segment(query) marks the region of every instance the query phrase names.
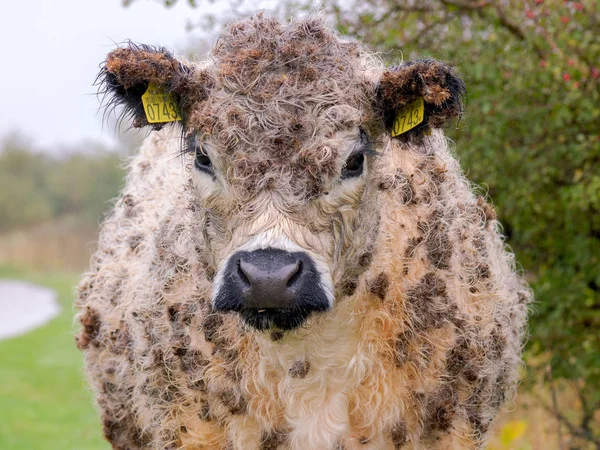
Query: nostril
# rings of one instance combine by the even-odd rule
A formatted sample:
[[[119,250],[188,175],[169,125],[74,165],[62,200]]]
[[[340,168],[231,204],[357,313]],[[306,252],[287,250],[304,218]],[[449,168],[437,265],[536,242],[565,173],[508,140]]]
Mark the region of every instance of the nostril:
[[[290,272],[291,274],[286,284],[288,288],[292,287],[300,277],[302,273],[303,266],[301,260],[298,260],[294,268]]]
[[[246,287],[250,287],[251,283],[247,273],[244,270],[241,259],[238,259],[237,264],[237,269],[238,275],[239,277],[246,286]]]

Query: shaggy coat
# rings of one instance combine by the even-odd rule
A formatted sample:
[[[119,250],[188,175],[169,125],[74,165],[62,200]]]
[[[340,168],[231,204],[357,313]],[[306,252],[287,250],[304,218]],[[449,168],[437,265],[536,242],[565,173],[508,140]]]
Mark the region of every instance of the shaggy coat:
[[[493,208],[473,192],[439,127],[460,113],[464,85],[451,68],[434,60],[417,61],[386,69],[380,60],[358,43],[338,36],[317,16],[284,24],[261,15],[230,24],[204,62],[180,62],[164,50],[131,44],[110,53],[99,77],[110,104],[120,106],[137,127],[149,125],[140,99],[150,82],[162,87],[176,100],[183,121],[151,133],[129,166],[126,187],[101,229],[98,249],[78,289],[79,348],[84,351],[87,373],[101,411],[105,436],[115,449],[407,449],[477,449],[485,445],[486,435],[501,405],[515,393],[530,293],[503,242]],[[330,311],[311,315],[303,325],[290,331],[251,329],[234,313],[215,313],[212,306],[213,291],[228,257],[238,249],[271,247],[301,249],[316,261],[333,299]],[[399,108],[419,98],[424,98],[424,120],[420,125],[394,139],[389,132]],[[363,174],[347,179],[341,177],[350,154],[365,154]]]

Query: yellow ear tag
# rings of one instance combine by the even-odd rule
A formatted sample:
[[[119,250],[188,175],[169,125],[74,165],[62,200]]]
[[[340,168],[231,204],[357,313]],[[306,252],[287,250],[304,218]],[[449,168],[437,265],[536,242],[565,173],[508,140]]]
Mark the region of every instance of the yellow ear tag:
[[[174,98],[174,93],[166,92],[164,88],[153,83],[149,83],[148,88],[141,98],[148,123],[163,123],[181,120],[181,116]]]
[[[411,103],[406,105],[400,109],[396,118],[393,123],[392,136],[395,137],[400,135],[419,125],[424,119],[424,101],[421,97]]]

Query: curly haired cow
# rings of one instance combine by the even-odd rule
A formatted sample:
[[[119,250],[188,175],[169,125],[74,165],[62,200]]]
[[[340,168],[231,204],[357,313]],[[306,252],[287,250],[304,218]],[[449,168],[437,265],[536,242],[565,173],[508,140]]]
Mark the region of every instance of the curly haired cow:
[[[120,106],[136,125],[155,128],[131,163],[125,189],[101,230],[98,249],[80,286],[77,303],[82,328],[77,338],[102,416],[105,435],[115,449],[481,449],[498,408],[515,392],[530,291],[515,271],[513,256],[505,248],[492,207],[472,191],[439,128],[462,112],[463,83],[449,66],[433,60],[419,60],[386,69],[380,59],[356,42],[337,35],[317,16],[284,23],[260,15],[228,25],[205,60],[193,63],[179,61],[164,49],[129,44],[109,54],[99,77],[110,105]],[[141,99],[151,85],[165,101],[175,102],[182,120],[167,124],[153,122]],[[404,106],[423,99],[423,122],[392,138],[395,119]]]

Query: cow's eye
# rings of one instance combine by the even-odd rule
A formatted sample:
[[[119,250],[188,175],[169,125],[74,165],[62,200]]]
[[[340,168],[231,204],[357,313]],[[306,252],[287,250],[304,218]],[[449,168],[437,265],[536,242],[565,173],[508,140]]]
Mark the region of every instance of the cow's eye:
[[[365,157],[363,152],[358,152],[353,154],[347,159],[342,171],[341,178],[344,179],[356,177],[362,175]]]
[[[213,168],[212,163],[206,151],[203,146],[197,145],[196,147],[195,166],[197,169],[211,175],[214,175],[214,171]]]

